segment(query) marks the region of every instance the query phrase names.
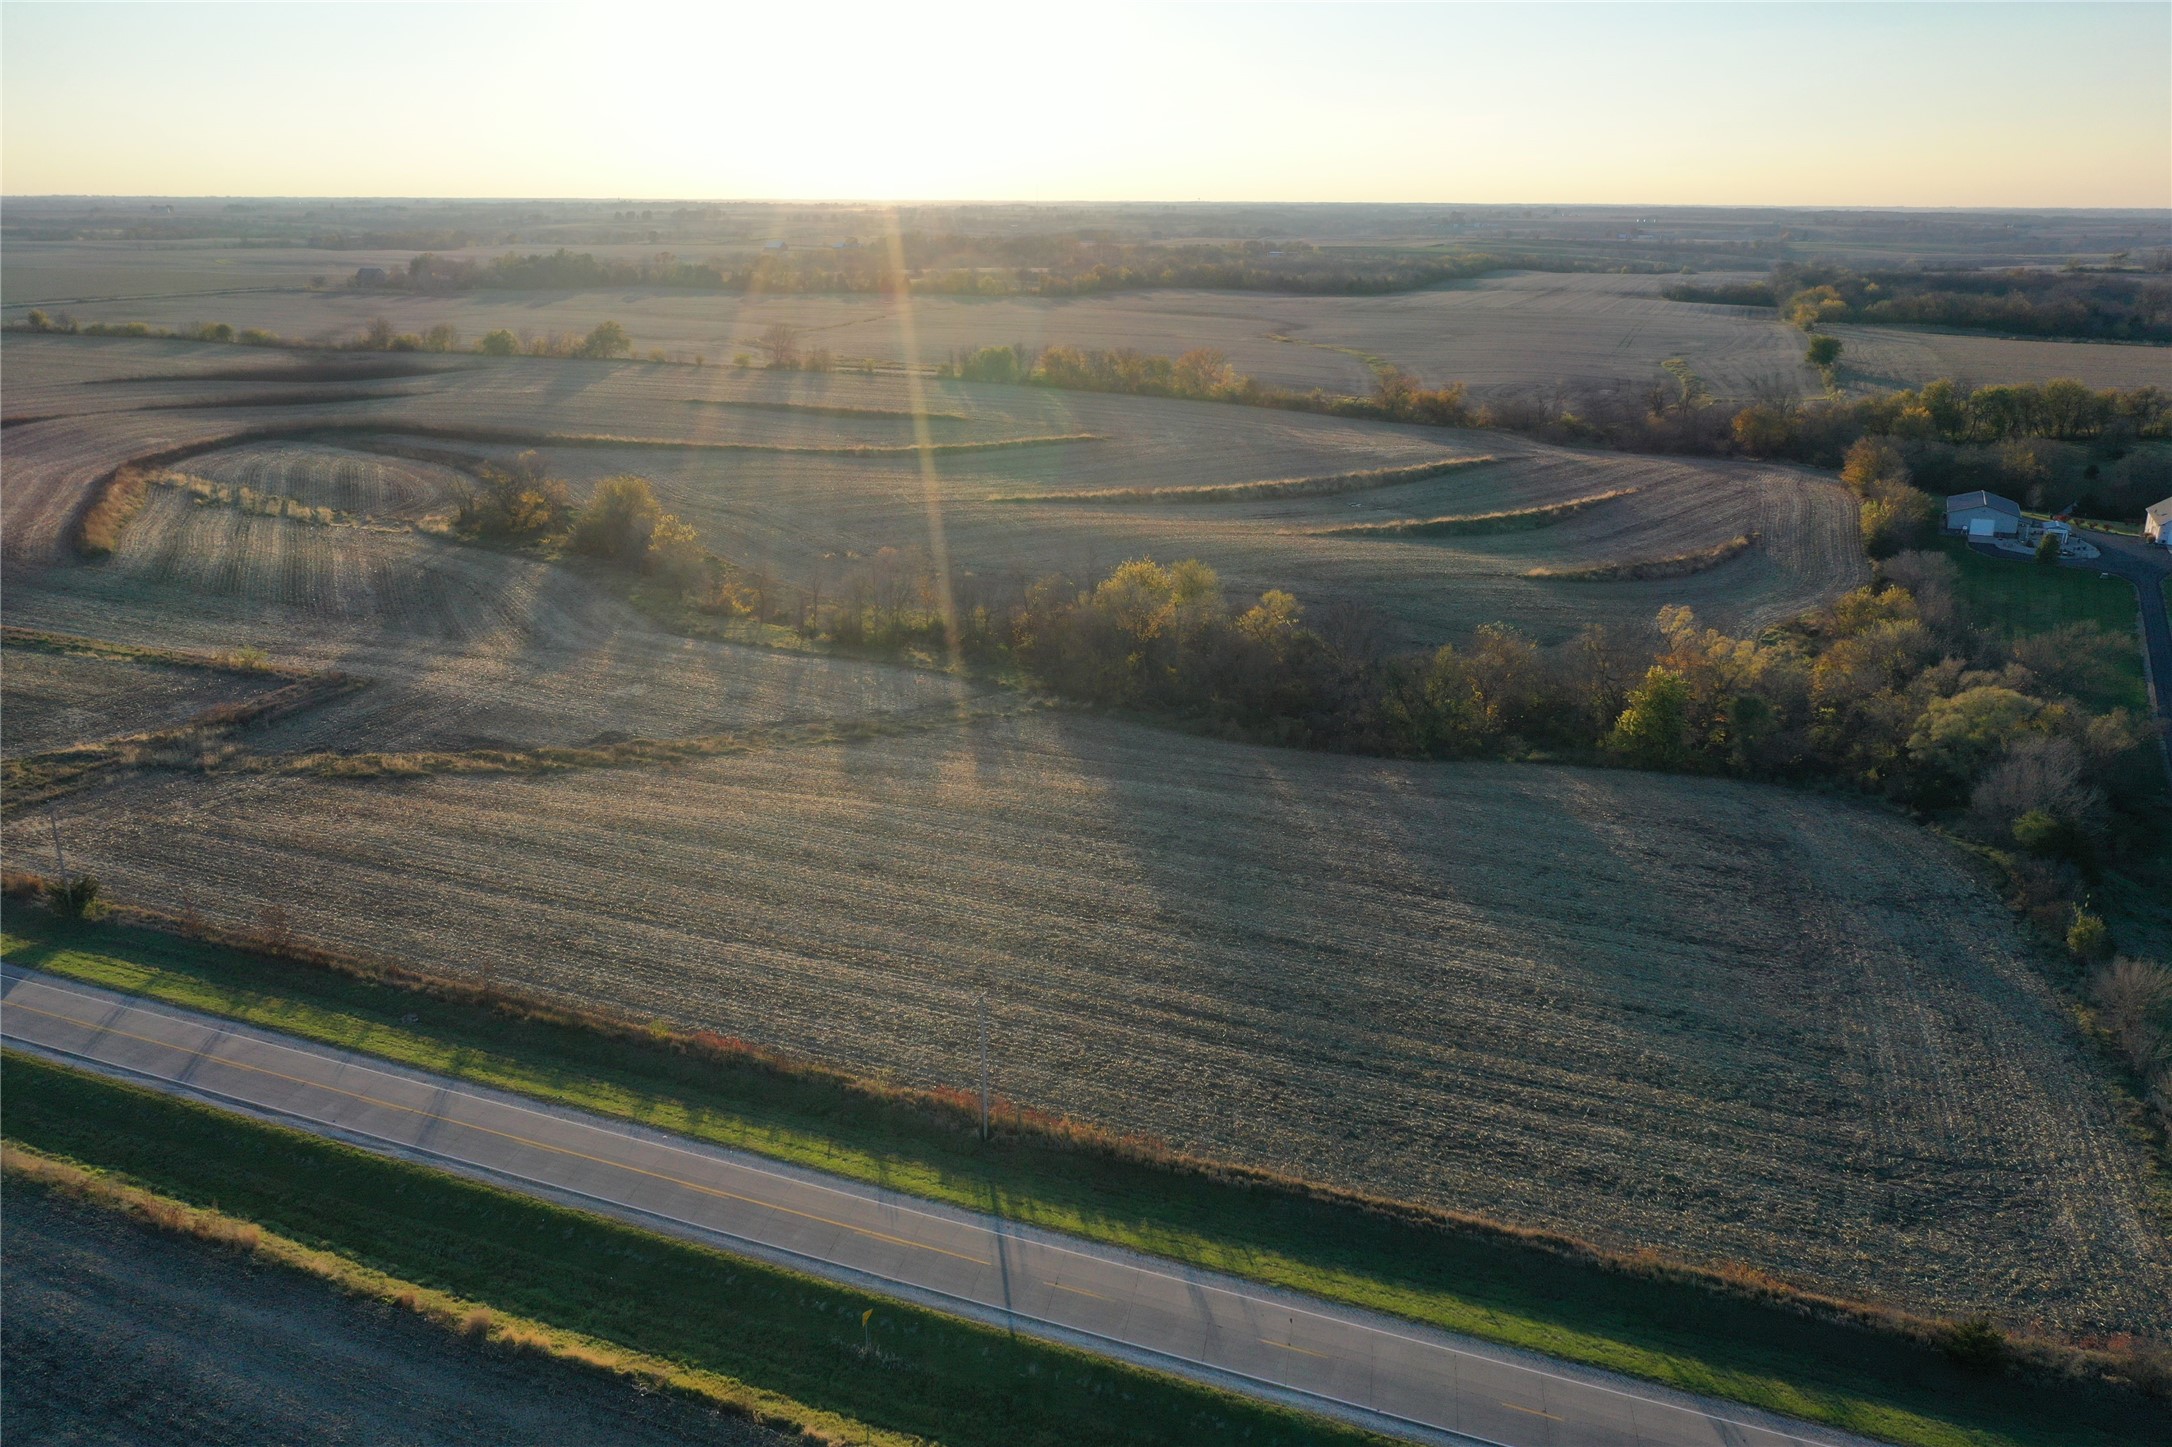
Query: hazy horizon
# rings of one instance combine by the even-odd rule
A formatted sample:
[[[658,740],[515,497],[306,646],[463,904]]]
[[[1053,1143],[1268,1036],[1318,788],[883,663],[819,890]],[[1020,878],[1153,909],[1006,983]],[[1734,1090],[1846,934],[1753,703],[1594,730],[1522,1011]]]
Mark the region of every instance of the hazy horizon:
[[[1774,207],[1862,210],[2151,210],[2172,206],[2172,7],[2154,4],[1323,6],[1121,8],[1080,16],[974,9],[841,9],[817,31],[800,18],[765,12],[501,5],[8,5],[0,6],[0,192],[10,196],[234,196],[307,198],[818,200]],[[98,86],[96,106],[82,103],[92,54],[101,73],[148,80]]]

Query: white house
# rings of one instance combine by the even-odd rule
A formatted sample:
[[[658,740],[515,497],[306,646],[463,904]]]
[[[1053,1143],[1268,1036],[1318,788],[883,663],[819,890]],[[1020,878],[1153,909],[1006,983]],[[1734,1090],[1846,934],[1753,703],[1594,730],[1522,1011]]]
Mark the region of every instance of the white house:
[[[1950,495],[1946,498],[1944,527],[1947,532],[1960,534],[1974,540],[1988,541],[2000,538],[2017,538],[2021,531],[2021,508],[2013,500],[1980,489],[1969,493]]]
[[[2168,497],[2147,508],[2145,515],[2144,534],[2149,540],[2172,548],[2172,497]]]

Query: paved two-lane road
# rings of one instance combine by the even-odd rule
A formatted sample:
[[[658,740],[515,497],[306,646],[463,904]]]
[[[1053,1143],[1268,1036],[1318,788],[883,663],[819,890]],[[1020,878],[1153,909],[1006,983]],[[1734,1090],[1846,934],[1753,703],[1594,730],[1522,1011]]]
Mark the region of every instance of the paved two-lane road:
[[[1859,1439],[1105,1246],[1052,1234],[595,1116],[539,1104],[322,1046],[25,970],[0,971],[0,1035],[8,1044],[621,1217],[890,1295],[1321,1411],[1416,1440],[1577,1447],[1800,1447]]]

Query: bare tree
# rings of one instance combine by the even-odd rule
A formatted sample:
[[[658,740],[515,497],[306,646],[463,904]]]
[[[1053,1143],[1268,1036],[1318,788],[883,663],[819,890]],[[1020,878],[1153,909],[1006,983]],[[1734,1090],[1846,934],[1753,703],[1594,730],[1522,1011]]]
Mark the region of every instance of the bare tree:
[[[771,325],[759,336],[757,344],[767,358],[767,366],[772,369],[786,370],[795,368],[799,362],[799,330],[789,324],[780,322]]]

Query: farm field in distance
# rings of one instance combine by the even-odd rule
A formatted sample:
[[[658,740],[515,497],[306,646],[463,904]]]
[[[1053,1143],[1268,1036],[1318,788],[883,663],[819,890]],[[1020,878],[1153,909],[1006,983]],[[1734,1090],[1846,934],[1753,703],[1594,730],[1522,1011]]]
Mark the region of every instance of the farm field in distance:
[[[1661,376],[1660,363],[1680,358],[1717,398],[1740,399],[1771,387],[1814,396],[1820,379],[1803,361],[1804,337],[1770,310],[1670,301],[1660,289],[1683,279],[1707,286],[1760,279],[1752,272],[1700,272],[1693,277],[1513,271],[1391,295],[1346,297],[1191,291],[1132,292],[1072,298],[915,296],[906,308],[878,296],[805,294],[753,296],[652,287],[540,293],[491,289],[430,295],[306,286],[290,271],[276,272],[259,287],[209,290],[202,273],[158,274],[148,284],[178,288],[73,303],[62,297],[10,298],[4,312],[17,320],[33,305],[63,306],[80,321],[135,322],[176,329],[207,320],[257,327],[300,339],[346,340],[380,317],[411,333],[448,323],[470,339],[501,327],[524,335],[581,334],[607,318],[621,322],[640,348],[720,364],[758,352],[763,331],[780,323],[799,329],[807,345],[890,364],[946,361],[953,352],[991,345],[1125,347],[1172,355],[1201,346],[1221,350],[1238,370],[1281,387],[1361,393],[1370,389],[1372,359],[1406,369],[1434,385],[1462,382],[1488,401],[1565,388],[1642,388]],[[1843,325],[1848,387],[1912,387],[1945,375],[1978,382],[2077,378],[2094,387],[2130,387],[2162,382],[2168,365],[2165,348],[2037,340],[1887,326]],[[315,259],[342,279],[375,258],[344,253]],[[250,253],[221,259],[261,267]],[[910,315],[911,358],[901,313]]]
[[[187,471],[354,514],[332,528],[203,508],[171,492],[154,499],[108,568],[54,573],[18,601],[20,623],[96,635],[106,614],[148,604],[174,629],[196,629],[142,586],[196,568],[189,611],[216,615],[225,629],[290,629],[299,613],[336,625],[358,608],[397,611],[401,590],[362,582],[391,567],[433,579],[411,585],[478,595],[397,624],[402,635],[491,628],[517,615],[554,630],[574,600],[526,565],[413,534],[414,513],[450,510],[453,488],[442,466],[352,457],[355,446],[404,446],[458,459],[503,461],[532,441],[574,482],[637,471],[723,554],[809,589],[842,570],[839,555],[929,551],[929,508],[908,404],[925,397],[945,546],[957,566],[1010,589],[1054,571],[1092,578],[1132,556],[1202,557],[1242,593],[1289,588],[1310,604],[1363,603],[1413,645],[1441,641],[1485,622],[1511,620],[1549,642],[1592,622],[1651,617],[1663,602],[1690,602],[1715,626],[1755,627],[1812,607],[1862,578],[1847,498],[1834,483],[1792,466],[1627,456],[1545,446],[1511,437],[1188,402],[949,382],[911,388],[899,377],[785,376],[633,363],[393,363],[400,374],[334,382],[282,382],[283,356],[244,349],[108,340],[14,339],[10,408],[39,419],[9,429],[19,479],[6,501],[10,554],[52,549],[98,467],[178,444],[200,449]],[[1399,539],[1324,535],[1347,524],[1542,506],[1604,495],[1610,500],[1556,527],[1480,537]],[[1706,573],[1665,583],[1544,580],[1525,576],[1540,565],[1670,556],[1749,533],[1758,546]],[[1275,482],[1383,471],[1383,483],[1324,495],[1138,504],[1067,496],[1124,487]],[[300,450],[330,448],[324,474],[282,471]],[[565,434],[686,446],[551,445]],[[326,429],[267,451],[250,433]],[[1463,464],[1405,483],[1402,471],[1433,463]],[[348,553],[382,558],[366,568],[332,564]]]

